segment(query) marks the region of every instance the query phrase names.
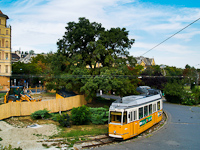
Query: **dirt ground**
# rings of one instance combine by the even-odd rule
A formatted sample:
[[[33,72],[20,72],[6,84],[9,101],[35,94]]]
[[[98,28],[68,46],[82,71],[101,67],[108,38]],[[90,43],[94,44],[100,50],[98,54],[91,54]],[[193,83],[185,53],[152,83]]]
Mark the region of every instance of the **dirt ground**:
[[[9,146],[9,144],[12,145],[13,148],[17,148],[19,147],[23,149],[30,150],[34,149],[35,150],[40,150],[45,148],[42,145],[42,143],[38,143],[37,140],[44,139],[48,139],[49,136],[59,133],[56,125],[50,124],[45,124],[41,125],[37,128],[33,128],[27,127],[22,128],[14,127],[10,125],[4,121],[0,121],[0,136],[2,139],[2,141],[0,141],[0,144],[4,146]],[[54,148],[52,147],[52,149],[56,149]]]
[[[36,150],[47,149],[41,145],[43,144],[36,141],[43,139],[48,139],[49,137],[58,133],[58,129],[55,122],[51,120],[38,120],[34,121],[28,117],[13,117],[8,119],[5,121],[0,121],[0,137],[2,140],[1,142],[0,140],[0,144],[8,147],[10,144],[13,148],[17,148],[19,147],[23,149],[30,150]],[[42,100],[50,100],[55,99],[55,94],[48,95],[42,94],[36,94],[31,96],[37,99],[42,98]],[[27,126],[33,125],[35,124],[39,124],[38,128],[34,128],[28,127]],[[0,98],[0,103],[4,104],[3,103],[3,98]],[[51,147],[50,149],[56,149],[55,147]],[[23,118],[23,122],[19,120]]]

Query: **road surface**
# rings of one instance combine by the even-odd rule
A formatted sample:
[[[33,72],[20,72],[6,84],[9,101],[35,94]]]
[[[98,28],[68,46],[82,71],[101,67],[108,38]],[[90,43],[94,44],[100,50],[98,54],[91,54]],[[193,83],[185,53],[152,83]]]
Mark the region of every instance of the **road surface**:
[[[168,115],[168,120],[166,124],[163,128],[158,131],[147,137],[141,138],[136,138],[117,144],[109,145],[97,148],[95,149],[102,150],[132,150],[130,149],[139,150],[178,150],[176,149],[185,150],[199,150],[200,148],[200,107],[185,106],[181,105],[166,103],[165,101],[164,106],[164,111],[166,111]]]

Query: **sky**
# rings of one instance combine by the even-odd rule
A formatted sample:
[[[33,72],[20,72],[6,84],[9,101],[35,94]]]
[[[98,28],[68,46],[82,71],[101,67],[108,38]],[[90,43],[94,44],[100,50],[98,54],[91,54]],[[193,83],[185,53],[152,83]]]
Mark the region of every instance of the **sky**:
[[[131,55],[135,57],[142,56],[152,58],[154,58],[156,64],[161,66],[161,64],[183,68],[187,64],[196,68],[200,68],[200,20],[199,20],[192,24],[191,23],[200,18],[200,4],[199,0],[122,0],[72,0],[0,0],[0,10],[9,17],[7,24],[12,26],[12,53],[16,50],[28,51],[33,50],[37,53],[49,53],[50,51],[55,52],[57,51],[57,41],[63,37],[67,23],[72,21],[77,22],[79,17],[84,17],[90,20],[90,22],[95,22],[100,23],[107,29],[119,27],[121,28],[125,27],[129,34],[129,39],[135,39],[135,42],[129,51]],[[153,49],[152,48],[187,26],[188,27],[165,42]]]

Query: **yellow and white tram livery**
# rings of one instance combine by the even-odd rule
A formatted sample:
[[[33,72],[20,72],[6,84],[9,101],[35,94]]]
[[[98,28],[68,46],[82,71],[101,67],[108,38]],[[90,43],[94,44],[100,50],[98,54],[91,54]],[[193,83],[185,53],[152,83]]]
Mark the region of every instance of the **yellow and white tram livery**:
[[[148,89],[147,88],[148,92],[146,95],[136,95],[123,97],[121,100],[116,101],[112,103],[109,109],[109,136],[112,137],[122,139],[124,140],[135,136],[141,133],[162,120],[163,107],[162,98],[162,93],[158,90],[152,89]]]

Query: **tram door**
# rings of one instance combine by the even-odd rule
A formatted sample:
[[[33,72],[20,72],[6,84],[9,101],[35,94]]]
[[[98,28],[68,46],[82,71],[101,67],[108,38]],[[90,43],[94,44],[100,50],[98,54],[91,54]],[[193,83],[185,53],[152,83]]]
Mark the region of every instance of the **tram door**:
[[[131,138],[134,134],[134,123],[132,122],[133,120],[133,111],[130,111],[130,123],[131,121],[130,126],[130,136]]]
[[[136,133],[137,135],[138,129],[138,125],[137,124],[138,122],[136,120],[137,114],[136,110],[132,110],[130,113],[130,120],[132,123],[131,124],[131,128],[130,132],[131,134],[129,135],[134,136]]]

